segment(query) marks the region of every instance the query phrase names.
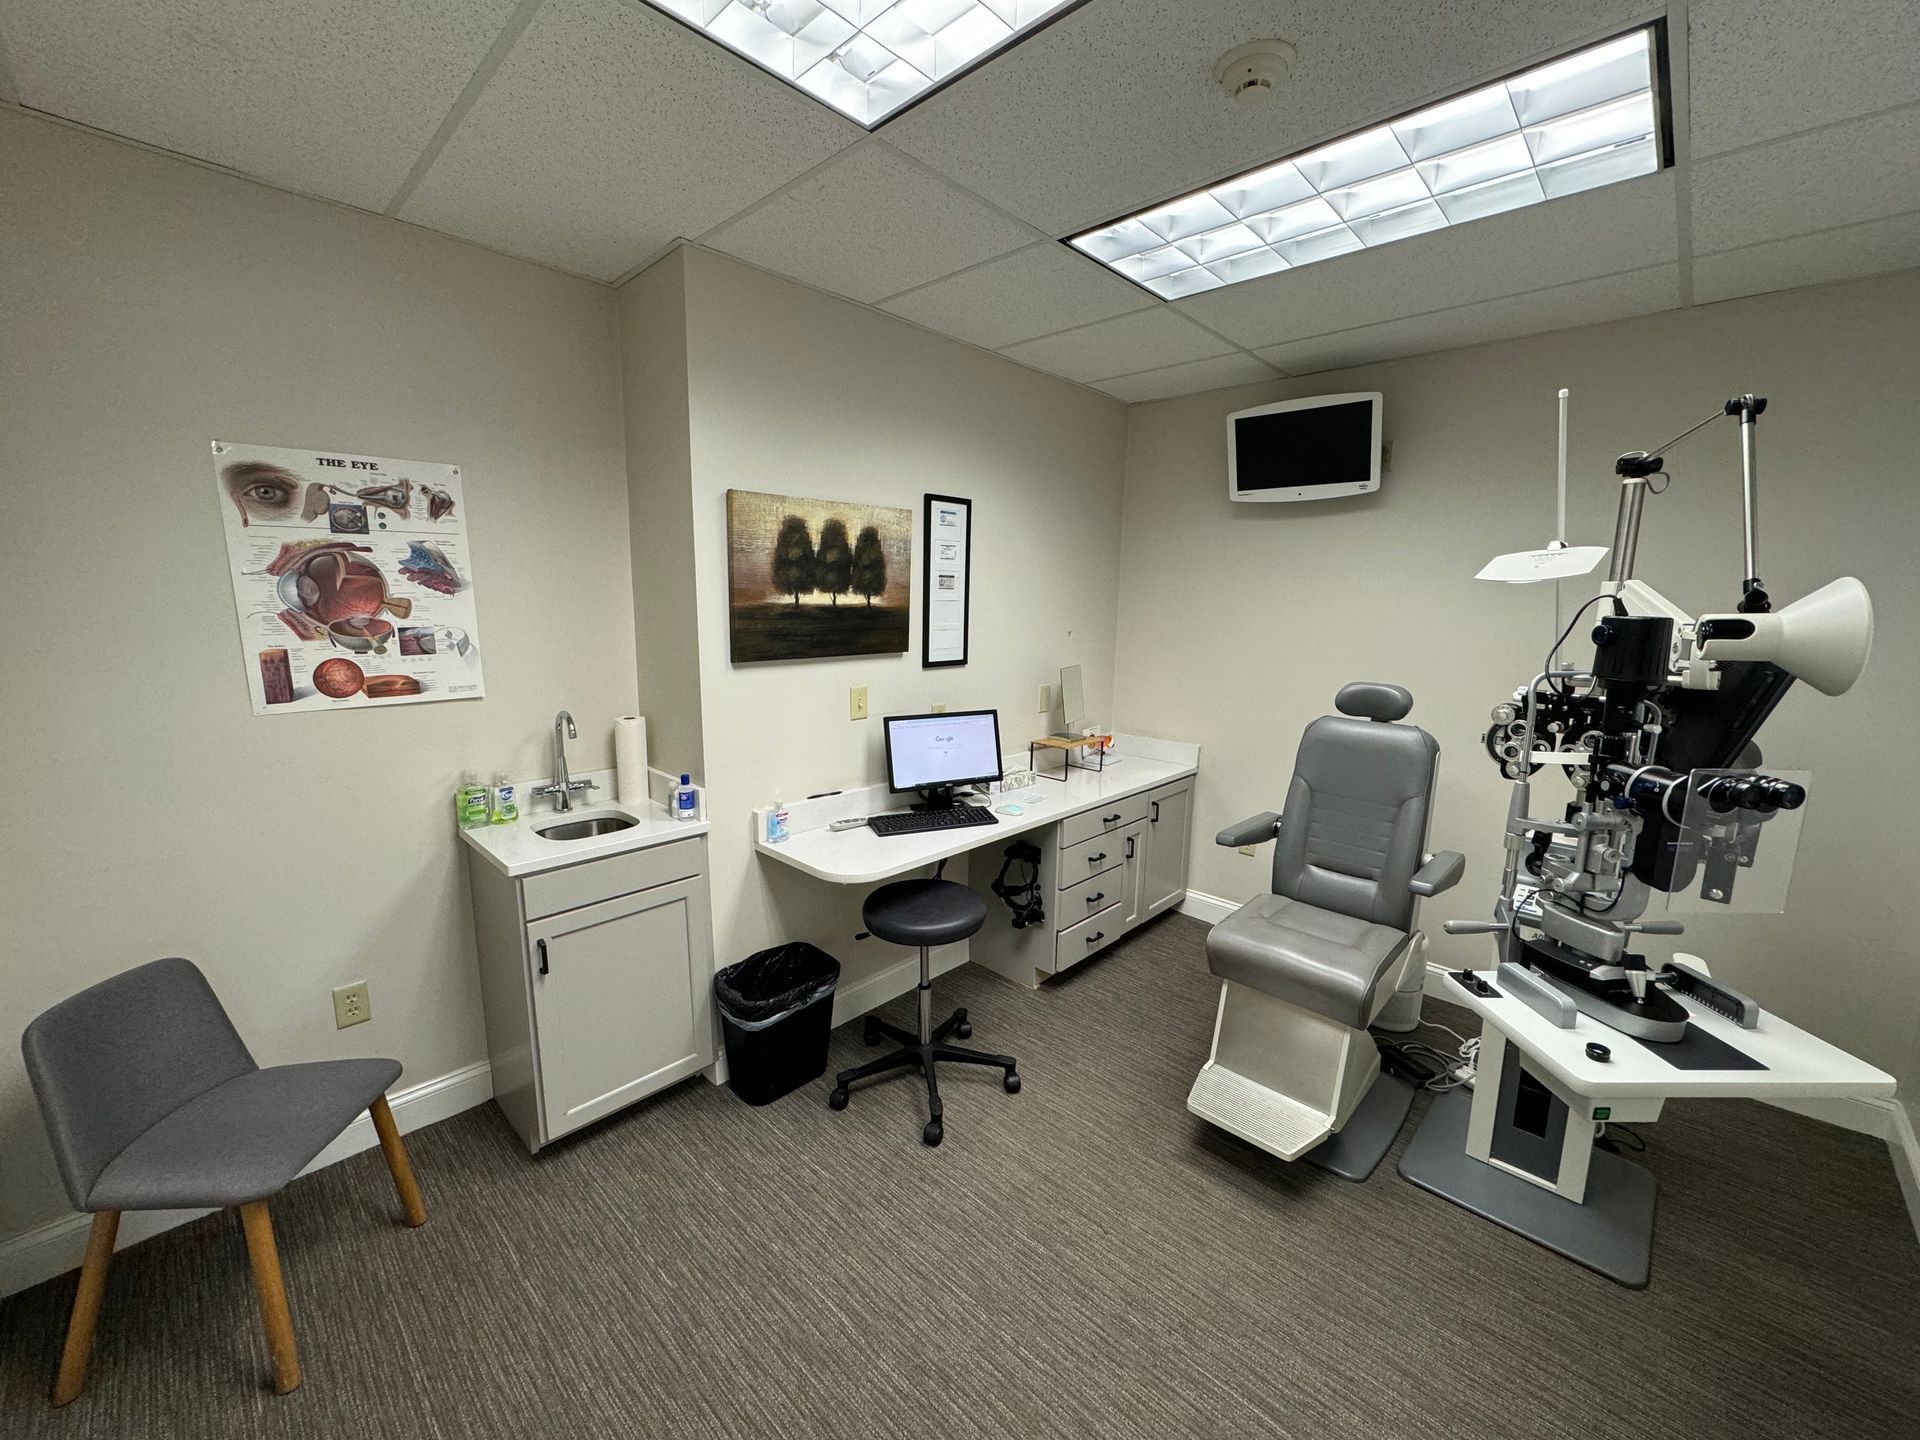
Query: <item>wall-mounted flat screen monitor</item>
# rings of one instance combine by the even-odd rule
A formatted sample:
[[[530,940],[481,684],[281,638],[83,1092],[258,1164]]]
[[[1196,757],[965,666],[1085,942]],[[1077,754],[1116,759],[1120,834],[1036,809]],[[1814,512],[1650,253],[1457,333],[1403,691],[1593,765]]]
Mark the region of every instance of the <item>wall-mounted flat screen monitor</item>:
[[[1229,499],[1238,502],[1286,502],[1333,499],[1379,490],[1382,448],[1382,393],[1357,392],[1284,401],[1233,413],[1228,417]]]

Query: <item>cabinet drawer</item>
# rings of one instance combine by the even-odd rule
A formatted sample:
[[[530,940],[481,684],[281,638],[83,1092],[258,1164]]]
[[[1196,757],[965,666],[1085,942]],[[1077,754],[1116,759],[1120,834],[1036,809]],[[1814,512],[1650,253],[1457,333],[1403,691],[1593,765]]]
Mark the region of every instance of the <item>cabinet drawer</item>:
[[[1063,819],[1058,823],[1058,843],[1062,850],[1145,818],[1147,814],[1147,797],[1143,794],[1105,804]]]
[[[692,837],[527,877],[521,881],[526,920],[532,920],[700,874],[705,869],[705,848],[700,837]]]
[[[1123,899],[1122,875],[1114,873],[1114,866],[1061,889],[1054,909],[1056,929],[1078,922]]]
[[[1124,912],[1119,903],[1119,896],[1115,892],[1112,904],[1060,931],[1056,938],[1055,972],[1065,971],[1120,937],[1124,932],[1122,923]]]
[[[1122,835],[1117,831],[1110,835],[1102,834],[1061,850],[1056,867],[1056,888],[1063,891],[1076,884],[1119,867],[1125,860],[1125,847]]]

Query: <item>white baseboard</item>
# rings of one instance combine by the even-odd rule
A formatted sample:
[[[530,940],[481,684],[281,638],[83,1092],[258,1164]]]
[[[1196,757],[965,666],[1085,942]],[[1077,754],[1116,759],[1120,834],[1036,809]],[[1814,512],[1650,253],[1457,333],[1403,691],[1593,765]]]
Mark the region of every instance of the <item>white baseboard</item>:
[[[1176,907],[1178,913],[1202,920],[1210,924],[1219,923],[1239,908],[1239,904],[1216,896],[1189,889],[1180,905]]]
[[[86,1214],[71,1214],[0,1240],[0,1297],[15,1293],[76,1268],[83,1256],[92,1219]],[[446,1119],[492,1098],[491,1066],[484,1060],[391,1094],[388,1101],[403,1134]],[[117,1233],[116,1251],[211,1213],[204,1210],[126,1212]],[[378,1144],[370,1117],[363,1114],[312,1160],[302,1173],[311,1173]]]

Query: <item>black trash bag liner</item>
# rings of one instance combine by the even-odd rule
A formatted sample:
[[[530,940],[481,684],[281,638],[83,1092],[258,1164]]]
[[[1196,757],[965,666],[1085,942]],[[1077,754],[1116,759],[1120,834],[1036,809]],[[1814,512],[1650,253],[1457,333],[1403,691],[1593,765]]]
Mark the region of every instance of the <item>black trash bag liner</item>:
[[[795,942],[760,951],[714,974],[714,993],[727,1019],[744,1030],[760,1030],[834,991],[841,968],[837,959],[807,942]]]

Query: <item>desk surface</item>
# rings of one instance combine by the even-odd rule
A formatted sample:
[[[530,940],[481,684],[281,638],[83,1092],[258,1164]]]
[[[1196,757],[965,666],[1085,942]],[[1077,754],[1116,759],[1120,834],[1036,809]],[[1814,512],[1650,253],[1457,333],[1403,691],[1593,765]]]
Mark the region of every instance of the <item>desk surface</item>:
[[[1656,1046],[1647,1045],[1580,1013],[1572,1030],[1555,1027],[1531,1007],[1504,992],[1495,1000],[1474,996],[1449,976],[1446,982],[1446,998],[1470,1008],[1508,1034],[1535,1063],[1576,1094],[1593,1098],[1634,1096],[1724,1098],[1736,1097],[1889,1096],[1895,1092],[1893,1077],[1764,1010],[1756,1028],[1750,1031],[1680,995],[1673,997],[1686,1007],[1692,1024],[1768,1067],[1764,1070],[1691,1070],[1678,1068],[1658,1056]],[[1612,1059],[1603,1063],[1588,1058],[1583,1047],[1592,1040],[1609,1046]],[[1499,989],[1499,977],[1489,970],[1482,976]]]
[[[842,884],[868,883],[899,876],[948,858],[1052,824],[1071,816],[1197,773],[1197,765],[1151,760],[1131,753],[1101,773],[1070,768],[1064,781],[1038,778],[1028,791],[1040,791],[1041,799],[1022,806],[1023,814],[1011,817],[995,811],[996,825],[880,836],[866,826],[839,832],[821,828],[794,835],[779,844],[755,841],[758,852],[821,879]]]

